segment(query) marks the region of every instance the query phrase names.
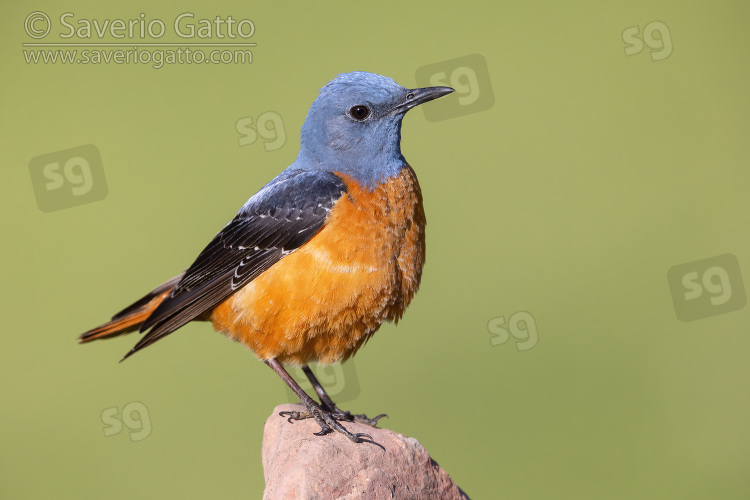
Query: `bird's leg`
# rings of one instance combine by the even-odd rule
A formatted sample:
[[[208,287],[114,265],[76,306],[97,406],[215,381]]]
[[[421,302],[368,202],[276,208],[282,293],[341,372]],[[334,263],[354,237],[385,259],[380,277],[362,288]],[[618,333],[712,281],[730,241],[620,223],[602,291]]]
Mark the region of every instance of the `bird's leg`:
[[[264,361],[269,367],[275,371],[300,399],[307,412],[287,411],[280,412],[279,416],[288,417],[288,421],[305,419],[306,418],[314,418],[321,428],[320,431],[314,434],[322,436],[331,432],[334,430],[343,434],[354,442],[362,442],[364,437],[374,442],[373,438],[369,435],[364,433],[352,433],[342,426],[329,409],[323,409],[308,395],[304,391],[275,358]]]
[[[337,407],[320,383],[317,378],[308,365],[303,365],[302,370],[308,378],[311,384],[321,401],[322,407],[327,409],[331,412],[335,413],[342,412]]]
[[[381,414],[373,418],[369,418],[363,414],[352,414],[347,411],[343,411],[337,407],[320,383],[317,378],[308,365],[304,365],[302,368],[320,399],[322,404],[323,409],[327,409],[337,420],[341,420],[352,421],[369,425],[375,427],[379,419],[388,416],[385,414]]]

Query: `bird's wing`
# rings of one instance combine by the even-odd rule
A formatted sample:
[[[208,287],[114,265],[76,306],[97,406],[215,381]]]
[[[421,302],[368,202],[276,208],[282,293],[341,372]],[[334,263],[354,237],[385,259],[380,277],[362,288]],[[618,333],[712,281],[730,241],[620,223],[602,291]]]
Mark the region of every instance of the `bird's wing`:
[[[301,246],[323,226],[332,207],[347,191],[344,181],[332,172],[286,170],[247,201],[236,216],[208,245],[182,276],[171,294],[157,307],[140,328],[141,332],[150,330],[123,359],[160,339],[224,301],[234,292],[255,278],[283,257]]]

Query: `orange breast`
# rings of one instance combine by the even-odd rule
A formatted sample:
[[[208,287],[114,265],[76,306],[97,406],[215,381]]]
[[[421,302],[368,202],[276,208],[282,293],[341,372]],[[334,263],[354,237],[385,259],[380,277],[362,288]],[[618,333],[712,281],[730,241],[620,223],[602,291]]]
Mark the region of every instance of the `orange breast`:
[[[371,191],[361,189],[357,183],[341,174],[349,190],[334,206],[324,227],[305,244],[285,257],[214,309],[211,317],[215,329],[250,347],[260,359],[276,358],[287,364],[301,364],[313,361],[331,363],[352,356],[385,321],[398,321],[418,288],[425,256],[425,219],[419,185],[411,167],[406,166],[399,175]]]

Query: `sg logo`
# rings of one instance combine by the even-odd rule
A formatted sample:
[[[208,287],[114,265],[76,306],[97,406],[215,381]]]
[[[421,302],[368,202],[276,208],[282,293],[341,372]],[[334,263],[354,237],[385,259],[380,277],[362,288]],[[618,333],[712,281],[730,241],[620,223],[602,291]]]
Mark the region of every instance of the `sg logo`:
[[[101,200],[106,196],[108,191],[100,154],[98,149],[93,145],[86,145],[35,157],[29,162],[29,169],[38,207],[44,212],[49,212]]]
[[[237,120],[236,125],[236,130],[239,135],[238,142],[240,146],[250,145],[255,143],[259,136],[263,141],[265,151],[274,151],[283,147],[286,142],[286,135],[282,117],[277,113],[269,111],[260,114],[255,122],[253,117],[247,117]]]
[[[458,99],[441,99],[424,108],[425,117],[430,121],[438,121],[454,117],[478,112],[490,109],[494,104],[494,96],[490,80],[487,64],[485,58],[479,54],[474,54],[421,67],[416,71],[416,80],[419,87],[436,86],[448,86],[454,88]]]
[[[151,423],[147,407],[142,402],[131,402],[123,406],[121,415],[117,406],[103,410],[101,414],[101,420],[104,425],[104,435],[108,437],[122,433],[124,423],[130,431],[129,437],[132,442],[140,441],[148,437],[152,431]]]
[[[626,45],[625,50],[626,56],[635,55],[641,53],[644,48],[644,43],[649,48],[652,61],[659,61],[665,59],[670,56],[673,50],[671,35],[669,29],[666,24],[660,21],[654,21],[644,26],[642,36],[639,27],[635,26],[627,28],[622,32],[622,38]]]
[[[360,390],[358,379],[354,364],[350,358],[345,364],[338,363],[326,366],[316,365],[310,365],[311,369],[332,400],[340,407],[342,403],[351,402],[359,396]],[[313,397],[315,393],[307,377],[301,368],[298,367],[289,369],[290,373],[304,390]],[[286,386],[287,400],[291,403],[299,403],[299,398]]]
[[[491,334],[491,345],[495,346],[507,343],[511,336],[516,340],[516,347],[518,351],[526,351],[536,346],[538,342],[538,330],[534,318],[529,312],[523,311],[519,311],[510,316],[507,327],[504,316],[491,319],[488,323],[488,330]]]
[[[668,272],[668,279],[676,314],[679,319],[685,322],[725,313],[741,309],[746,305],[746,297],[738,260],[733,254],[725,254],[719,256],[672,267]]]

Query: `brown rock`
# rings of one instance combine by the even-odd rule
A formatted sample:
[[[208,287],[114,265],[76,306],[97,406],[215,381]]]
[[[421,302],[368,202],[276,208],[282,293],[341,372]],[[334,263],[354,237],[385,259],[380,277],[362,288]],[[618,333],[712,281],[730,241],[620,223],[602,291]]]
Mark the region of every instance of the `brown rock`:
[[[354,443],[340,433],[332,433],[325,436],[314,435],[320,428],[313,419],[289,422],[277,414],[282,411],[300,410],[301,406],[285,404],[276,407],[265,425],[262,452],[262,459],[266,485],[263,500],[294,499],[400,499],[469,499],[466,495],[439,466],[417,440],[391,431],[355,423],[343,423],[351,433],[369,433],[380,446],[370,443]]]

